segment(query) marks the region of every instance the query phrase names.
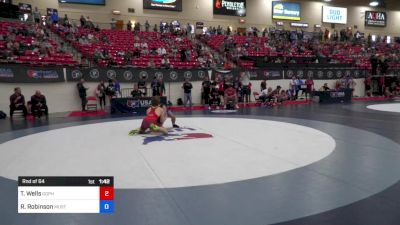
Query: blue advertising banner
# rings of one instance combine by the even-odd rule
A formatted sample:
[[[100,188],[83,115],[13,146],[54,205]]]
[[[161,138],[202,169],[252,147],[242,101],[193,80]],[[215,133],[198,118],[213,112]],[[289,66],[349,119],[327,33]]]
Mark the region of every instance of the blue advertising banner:
[[[272,4],[272,18],[275,19],[292,20],[299,21],[301,18],[301,14],[300,5],[299,3],[283,2],[277,1],[273,1]]]
[[[0,66],[0,82],[9,83],[41,83],[60,82],[64,82],[64,73],[62,67],[26,67],[19,65],[5,64]]]
[[[129,114],[140,115],[144,115],[146,114],[146,110],[151,106],[151,97],[141,97],[139,98],[115,98],[111,99],[111,114]],[[160,102],[165,105],[167,104],[167,98],[165,97],[160,97]]]

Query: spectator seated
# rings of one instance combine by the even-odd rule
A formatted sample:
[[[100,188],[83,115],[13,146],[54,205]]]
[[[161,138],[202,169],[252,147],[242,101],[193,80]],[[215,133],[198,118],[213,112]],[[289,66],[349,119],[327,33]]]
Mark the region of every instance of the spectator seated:
[[[239,108],[238,103],[238,98],[236,89],[231,85],[226,85],[229,87],[225,88],[224,101],[226,110],[227,109],[235,109]]]
[[[87,58],[101,66],[109,66],[113,61],[115,66],[121,66],[132,65],[133,67],[144,68],[149,67],[149,62],[153,60],[155,68],[162,68],[162,60],[166,55],[170,62],[170,67],[180,69],[190,69],[199,67],[199,63],[197,60],[197,54],[193,49],[193,43],[181,33],[175,34],[166,32],[164,33],[140,31],[133,32],[126,30],[115,30],[103,29],[96,31],[95,29],[78,27],[69,28],[61,26],[53,26],[53,30],[66,40],[71,42],[73,46]],[[186,52],[184,58],[178,58],[178,53],[182,51]]]
[[[44,95],[42,95],[40,91],[36,91],[34,95],[31,98],[30,105],[31,103],[31,111],[33,116],[36,116],[40,118],[43,114],[47,117],[48,115],[48,109],[46,99]]]
[[[8,63],[12,62],[16,63],[50,65],[76,65],[77,63],[71,54],[65,53],[65,50],[61,47],[53,40],[51,40],[43,27],[37,24],[30,24],[26,23],[1,21],[0,24],[0,48],[1,52],[0,57]]]

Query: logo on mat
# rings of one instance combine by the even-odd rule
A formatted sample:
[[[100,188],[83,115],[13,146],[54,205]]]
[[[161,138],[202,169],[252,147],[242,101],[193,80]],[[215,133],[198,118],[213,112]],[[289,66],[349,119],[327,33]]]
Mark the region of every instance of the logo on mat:
[[[90,69],[89,76],[93,79],[98,79],[100,74],[99,70],[97,69],[92,69],[91,71]]]
[[[143,135],[144,139],[143,140],[143,145],[146,145],[155,142],[179,141],[183,141],[187,140],[198,139],[213,138],[212,134],[202,133],[198,132],[196,129],[192,128],[179,128],[169,131],[169,132],[168,136],[164,136],[158,135],[147,136]]]
[[[127,70],[129,71],[125,71],[123,74],[124,79],[129,81],[130,80],[134,79],[133,78],[133,75],[131,71]]]
[[[346,70],[345,73],[346,76],[351,76],[351,71],[350,70]]]
[[[73,79],[77,79],[82,77],[82,72],[79,70],[73,70],[71,73],[71,75]]]
[[[114,70],[108,70],[107,73],[107,77],[110,79],[116,78],[116,71]]]
[[[172,71],[171,70],[170,75],[171,80],[176,80],[178,77],[178,73],[176,71]]]

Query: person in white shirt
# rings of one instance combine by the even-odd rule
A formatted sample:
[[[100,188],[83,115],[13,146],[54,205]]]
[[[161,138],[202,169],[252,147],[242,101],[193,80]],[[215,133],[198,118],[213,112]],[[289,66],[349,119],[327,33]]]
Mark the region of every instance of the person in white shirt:
[[[157,50],[157,54],[161,56],[166,54],[166,49],[163,47],[159,47]]]
[[[112,18],[110,25],[111,26],[111,30],[115,30],[116,28],[116,22],[114,18]]]
[[[245,71],[247,72],[242,73],[240,79],[241,85],[242,83],[242,93],[243,101],[248,103],[249,101],[250,103],[250,75],[249,71]]]
[[[296,100],[297,98],[298,88],[296,78],[297,77],[293,76],[291,82],[290,80],[289,89],[291,93],[292,99],[292,100]]]
[[[263,102],[265,102],[268,98],[272,92],[273,91],[271,87],[268,88],[263,90],[262,90],[260,94],[259,99]]]
[[[167,55],[165,53],[164,57],[161,62],[161,66],[164,68],[169,69],[171,67],[170,62]]]
[[[147,42],[142,42],[141,45],[142,48],[148,48],[148,46]]]
[[[94,35],[90,33],[89,32],[88,36],[87,36],[89,41],[91,41],[94,37]]]

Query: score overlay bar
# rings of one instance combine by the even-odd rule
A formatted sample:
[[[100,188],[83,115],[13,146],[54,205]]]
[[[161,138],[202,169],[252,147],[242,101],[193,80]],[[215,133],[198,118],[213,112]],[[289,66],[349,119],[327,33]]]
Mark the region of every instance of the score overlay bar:
[[[114,213],[114,177],[18,177],[18,213]]]

